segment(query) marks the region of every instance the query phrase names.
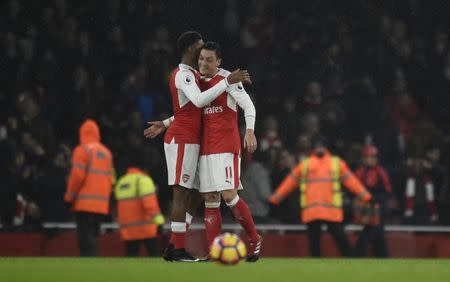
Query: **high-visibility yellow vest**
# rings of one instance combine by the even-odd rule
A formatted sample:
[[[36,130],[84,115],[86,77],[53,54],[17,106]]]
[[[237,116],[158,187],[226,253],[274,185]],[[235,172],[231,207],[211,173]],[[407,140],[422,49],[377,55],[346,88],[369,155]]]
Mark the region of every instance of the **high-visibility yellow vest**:
[[[115,187],[115,197],[118,202],[126,200],[138,200],[146,196],[156,193],[156,187],[153,181],[149,176],[140,174],[133,174],[128,174],[120,178]],[[159,225],[164,223],[164,218],[162,215],[158,215],[153,218],[153,223]]]
[[[339,157],[333,156],[331,158],[331,163],[332,179],[329,180],[332,181],[333,197],[332,206],[338,208],[342,208],[343,204],[343,200],[341,188],[340,173],[340,164],[339,166],[340,161]],[[307,183],[311,182],[311,179],[308,178],[309,158],[306,158],[303,162],[299,187],[300,191],[300,204],[301,208],[308,208],[306,196]]]
[[[152,194],[156,192],[156,188],[151,178],[147,176],[138,174],[128,174],[120,178],[115,188],[115,196],[118,201],[128,199],[135,199],[143,197]]]

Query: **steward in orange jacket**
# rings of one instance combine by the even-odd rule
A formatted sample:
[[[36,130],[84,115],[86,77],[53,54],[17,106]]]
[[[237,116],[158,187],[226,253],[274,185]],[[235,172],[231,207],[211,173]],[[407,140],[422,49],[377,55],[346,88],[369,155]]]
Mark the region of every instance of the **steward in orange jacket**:
[[[369,200],[371,196],[349,169],[345,162],[338,157],[330,154],[326,147],[326,141],[324,137],[318,136],[313,139],[313,150],[312,154],[297,165],[292,171],[290,175],[286,177],[269,200],[273,204],[277,204],[284,198],[296,189],[300,189],[300,197],[301,215],[302,221],[308,225],[308,232],[310,239],[310,247],[311,255],[320,257],[320,232],[322,224],[326,223],[330,231],[337,242],[342,254],[348,256],[351,254],[350,247],[344,233],[342,224],[343,220],[343,197],[341,187],[342,182],[347,188],[347,189],[365,201]]]
[[[112,186],[114,180],[112,156],[110,150],[100,143],[100,132],[98,126],[95,121],[87,119],[82,125],[79,130],[80,144],[73,150],[72,157],[72,167],[67,186],[67,190],[63,200],[72,205],[72,209],[76,214],[78,243],[81,256],[96,256],[97,252],[97,246],[96,239],[100,222],[103,216],[109,214],[109,203]]]
[[[117,201],[118,222],[120,226],[120,231],[121,239],[125,241],[125,247],[127,256],[137,256],[141,243],[146,247],[148,255],[157,255],[157,243],[156,238],[158,234],[158,227],[164,223],[164,218],[161,214],[156,193],[156,187],[151,177],[138,168],[130,167],[125,175],[120,178],[115,188],[115,197]]]

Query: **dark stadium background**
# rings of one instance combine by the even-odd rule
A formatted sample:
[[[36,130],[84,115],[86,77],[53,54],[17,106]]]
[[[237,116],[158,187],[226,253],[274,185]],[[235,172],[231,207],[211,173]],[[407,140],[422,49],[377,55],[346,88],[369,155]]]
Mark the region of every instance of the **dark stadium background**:
[[[69,168],[71,150],[77,143],[79,125],[87,117],[94,118],[100,125],[103,141],[113,152],[117,175],[123,175],[127,160],[140,157],[158,185],[161,208],[165,214],[170,203],[170,191],[166,184],[166,171],[161,138],[147,140],[142,136],[146,121],[163,119],[172,114],[168,84],[169,73],[179,61],[174,42],[182,31],[199,30],[205,39],[219,42],[224,48],[224,67],[230,70],[240,67],[250,70],[254,84],[247,89],[256,105],[259,151],[256,158],[263,163],[274,190],[291,166],[307,150],[309,137],[322,132],[331,142],[333,151],[341,156],[354,168],[359,164],[361,147],[368,142],[378,145],[381,162],[389,172],[394,188],[388,223],[401,224],[450,225],[449,149],[450,93],[450,3],[444,0],[428,1],[267,1],[119,1],[25,1],[11,0],[0,3],[0,205],[4,211],[24,212],[24,221],[11,230],[39,230],[41,222],[58,222],[71,221],[71,216],[62,200]],[[418,164],[433,180],[440,221],[432,223],[428,217],[416,222],[406,222],[403,216],[405,180],[412,166]],[[299,223],[297,197],[293,196],[279,208],[271,207],[266,223]],[[19,203],[33,203],[32,207],[24,208]],[[24,201],[16,201],[19,193]]]

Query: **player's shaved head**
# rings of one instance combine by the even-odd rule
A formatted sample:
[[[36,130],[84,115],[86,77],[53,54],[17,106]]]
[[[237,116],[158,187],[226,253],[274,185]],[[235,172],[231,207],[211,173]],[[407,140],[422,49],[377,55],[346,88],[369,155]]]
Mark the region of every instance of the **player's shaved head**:
[[[180,51],[181,56],[185,55],[188,49],[198,43],[198,41],[202,40],[202,37],[200,33],[195,31],[186,31],[180,35],[177,41],[177,46],[179,53]]]

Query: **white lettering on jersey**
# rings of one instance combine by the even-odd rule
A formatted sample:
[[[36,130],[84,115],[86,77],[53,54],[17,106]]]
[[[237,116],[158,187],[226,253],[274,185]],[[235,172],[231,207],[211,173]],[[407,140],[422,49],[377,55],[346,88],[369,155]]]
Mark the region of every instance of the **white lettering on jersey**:
[[[224,111],[222,106],[209,106],[202,109],[204,110],[204,114],[206,115],[211,114],[222,113]]]

